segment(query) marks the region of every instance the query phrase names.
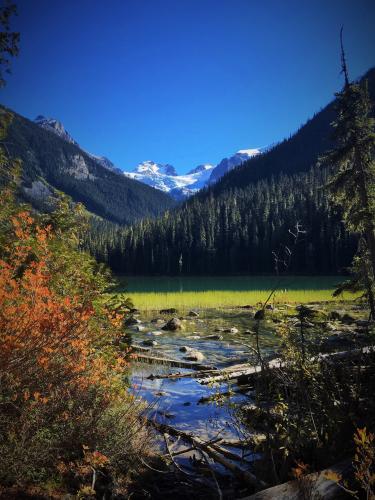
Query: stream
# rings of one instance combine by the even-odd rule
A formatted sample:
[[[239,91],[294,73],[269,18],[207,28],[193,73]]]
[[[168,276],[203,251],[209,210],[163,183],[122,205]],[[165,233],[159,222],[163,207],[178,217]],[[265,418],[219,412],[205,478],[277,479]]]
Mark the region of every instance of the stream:
[[[193,434],[205,441],[219,437],[228,440],[238,440],[243,438],[242,428],[235,416],[235,407],[239,402],[251,402],[251,388],[245,386],[243,390],[233,383],[202,385],[194,378],[168,379],[164,378],[147,378],[151,375],[191,372],[191,369],[174,368],[166,365],[133,362],[132,367],[132,390],[137,397],[141,397],[149,403],[148,417],[160,423],[165,423],[179,430]],[[251,358],[251,350],[241,343],[252,345],[254,341],[251,331],[255,324],[248,311],[238,310],[215,311],[205,310],[198,318],[183,317],[183,330],[172,332],[160,330],[170,316],[149,316],[140,318],[142,322],[128,328],[132,344],[138,346],[151,339],[156,341],[157,345],[151,347],[147,355],[178,360],[183,360],[186,353],[179,351],[182,346],[196,350],[204,355],[203,363],[219,369],[241,363],[246,363]],[[268,320],[261,331],[264,354],[273,353],[278,343],[274,333],[274,323]],[[235,389],[230,398],[223,396],[218,399],[218,393],[224,393],[231,389]],[[236,328],[238,333],[225,333],[217,330]],[[221,340],[206,339],[206,336],[215,334],[221,336]],[[213,399],[202,402],[202,398],[207,398],[217,396]],[[189,454],[179,460],[188,458]]]

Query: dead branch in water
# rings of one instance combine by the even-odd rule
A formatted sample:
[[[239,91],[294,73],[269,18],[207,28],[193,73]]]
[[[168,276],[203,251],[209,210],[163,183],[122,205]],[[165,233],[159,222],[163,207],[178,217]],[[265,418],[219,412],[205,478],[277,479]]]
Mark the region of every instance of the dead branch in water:
[[[195,436],[189,434],[165,424],[158,423],[154,421],[148,421],[148,423],[154,426],[157,430],[163,434],[166,433],[173,436],[180,437],[193,444],[197,449],[205,451],[214,461],[222,465],[240,479],[249,485],[256,488],[265,488],[268,486],[262,480],[258,479],[255,475],[233,463],[226,458],[210,444]]]

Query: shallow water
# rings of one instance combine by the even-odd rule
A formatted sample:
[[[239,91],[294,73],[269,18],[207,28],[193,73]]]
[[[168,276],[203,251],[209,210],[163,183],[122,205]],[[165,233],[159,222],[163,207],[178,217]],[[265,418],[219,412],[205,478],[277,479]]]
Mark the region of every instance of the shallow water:
[[[151,374],[185,372],[190,370],[152,364],[134,363],[132,373],[133,390],[151,404],[149,415],[180,430],[190,432],[206,440],[216,437],[220,431],[220,437],[239,439],[241,432],[233,415],[233,408],[238,402],[250,399],[245,394],[237,393],[229,398],[221,398],[221,402],[213,401],[202,404],[199,399],[228,390],[228,384],[209,386],[202,385],[195,379],[190,378],[174,379],[151,379],[146,378]],[[164,332],[160,335],[152,335],[152,332],[160,332],[164,322],[159,317],[159,324],[151,322],[152,317],[145,318],[142,324],[144,331],[136,332],[136,326],[129,328],[133,345],[142,345],[143,340],[150,339],[156,340],[158,345],[152,348],[147,354],[181,360],[186,354],[179,351],[181,346],[187,346],[202,353],[206,357],[202,363],[220,368],[251,360],[251,350],[245,344],[252,345],[254,341],[253,335],[244,332],[254,327],[254,322],[247,311],[206,311],[198,318],[183,320],[184,330],[176,332]],[[274,333],[274,323],[266,323],[261,332],[263,352],[270,354],[277,348],[278,340]],[[215,329],[235,327],[240,331],[236,334],[216,332]],[[222,335],[222,340],[210,340],[203,338],[209,334]]]

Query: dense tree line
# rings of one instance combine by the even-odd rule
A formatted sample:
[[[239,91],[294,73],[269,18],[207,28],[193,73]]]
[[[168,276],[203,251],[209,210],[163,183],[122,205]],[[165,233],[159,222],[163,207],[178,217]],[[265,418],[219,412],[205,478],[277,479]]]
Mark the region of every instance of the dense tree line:
[[[349,265],[356,247],[356,239],[345,231],[340,216],[330,205],[324,186],[327,182],[328,170],[315,168],[306,173],[302,173],[291,176],[282,175],[250,185],[243,189],[228,190],[215,197],[212,193],[207,197],[194,197],[177,210],[167,212],[158,219],[142,221],[134,226],[123,228],[98,220],[92,220],[92,230],[84,236],[84,245],[97,259],[108,263],[115,272],[129,274],[195,274],[274,273],[274,263],[272,252],[277,251],[280,245],[289,245],[292,238],[289,232],[299,221],[306,231],[294,251],[291,271],[301,273],[334,273],[342,271]]]

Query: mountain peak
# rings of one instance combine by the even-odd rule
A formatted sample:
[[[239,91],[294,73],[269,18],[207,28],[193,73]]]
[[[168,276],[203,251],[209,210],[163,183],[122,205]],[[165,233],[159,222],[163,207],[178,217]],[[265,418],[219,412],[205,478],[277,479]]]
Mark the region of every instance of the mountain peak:
[[[256,148],[252,149],[245,149],[237,151],[236,155],[237,154],[242,155],[247,155],[245,156],[251,157],[261,153],[260,149],[259,148]]]
[[[43,128],[52,132],[71,144],[74,144],[78,146],[78,144],[67,131],[64,126],[61,122],[53,118],[48,118],[42,115],[39,115],[35,118],[34,122]]]
[[[156,163],[150,160],[146,160],[138,164],[136,168],[132,171],[133,173],[146,174],[155,176],[159,175],[164,176],[176,176],[178,175],[173,165],[168,164],[164,164]]]
[[[220,178],[227,173],[247,160],[261,153],[261,150],[258,148],[253,148],[249,149],[243,149],[238,151],[232,156],[228,158],[224,158],[215,168],[212,172],[209,181],[210,184],[217,182],[219,178]]]
[[[199,165],[190,171],[189,170],[188,175],[195,174],[201,172],[202,172],[213,169],[214,167],[214,165],[210,164],[203,164]]]

